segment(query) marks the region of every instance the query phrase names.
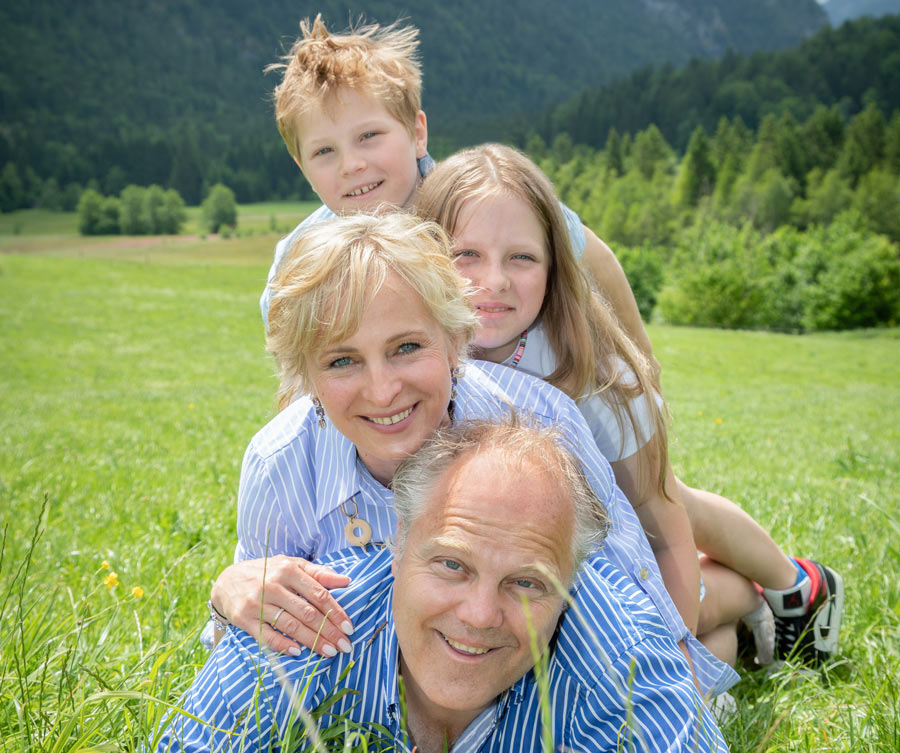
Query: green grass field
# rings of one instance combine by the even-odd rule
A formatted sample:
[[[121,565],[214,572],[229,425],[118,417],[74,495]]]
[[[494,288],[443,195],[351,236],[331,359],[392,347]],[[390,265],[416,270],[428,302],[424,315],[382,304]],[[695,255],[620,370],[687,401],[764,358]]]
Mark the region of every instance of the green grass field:
[[[165,709],[164,701],[175,702],[205,657],[196,641],[211,580],[230,560],[234,544],[235,497],[242,453],[251,436],[274,412],[275,379],[264,346],[257,303],[277,234],[126,245],[135,239],[80,239],[61,217],[49,233],[29,232],[29,218],[15,235],[6,216],[0,225],[0,410],[0,498],[3,530],[0,588],[0,751],[136,750]],[[732,496],[766,526],[787,551],[824,560],[844,574],[848,600],[839,658],[818,674],[748,672],[734,691],[741,711],[724,729],[734,751],[895,751],[900,749],[900,456],[900,330],[795,336],[651,326],[650,330],[673,415],[672,456],[677,471],[687,482]],[[260,222],[267,224],[272,208],[256,211]]]

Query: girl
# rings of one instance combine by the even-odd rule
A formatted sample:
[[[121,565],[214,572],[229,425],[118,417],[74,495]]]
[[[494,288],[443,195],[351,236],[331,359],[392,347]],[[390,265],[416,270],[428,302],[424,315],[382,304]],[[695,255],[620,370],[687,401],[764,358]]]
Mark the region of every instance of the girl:
[[[776,610],[777,656],[784,659],[797,644],[802,658],[816,661],[835,651],[843,594],[840,577],[813,561],[788,559],[761,527],[733,503],[712,493],[691,489],[673,476],[667,457],[665,413],[652,357],[634,345],[602,298],[593,291],[571,251],[558,200],[548,179],[526,156],[503,145],[485,145],[459,153],[440,164],[423,184],[415,204],[419,215],[439,223],[454,236],[454,256],[458,268],[477,288],[474,302],[481,326],[475,340],[476,356],[542,377],[577,400],[602,452],[611,463],[618,483],[634,506],[653,547],[665,584],[688,626],[715,654],[733,663],[736,652],[736,619],[743,617],[754,630],[760,662],[771,662],[775,637],[767,601]],[[764,587],[762,600],[753,581]],[[806,631],[812,614],[814,631]],[[701,597],[701,571],[706,593]],[[819,609],[829,599],[831,609]],[[823,641],[821,627],[829,629]],[[784,603],[795,604],[791,613]]]

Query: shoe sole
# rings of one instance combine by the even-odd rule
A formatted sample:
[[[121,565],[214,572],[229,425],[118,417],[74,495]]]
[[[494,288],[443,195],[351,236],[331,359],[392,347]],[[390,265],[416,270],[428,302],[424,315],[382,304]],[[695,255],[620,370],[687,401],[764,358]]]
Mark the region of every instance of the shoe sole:
[[[813,645],[818,654],[820,660],[824,660],[837,651],[844,605],[844,587],[841,575],[824,565],[820,565],[830,595],[825,603],[819,609],[811,624],[810,629],[813,639]]]

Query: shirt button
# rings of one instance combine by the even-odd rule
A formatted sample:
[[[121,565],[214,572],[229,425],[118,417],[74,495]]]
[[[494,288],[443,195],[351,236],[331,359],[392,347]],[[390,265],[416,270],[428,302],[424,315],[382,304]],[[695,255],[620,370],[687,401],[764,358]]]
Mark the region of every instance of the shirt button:
[[[650,577],[650,572],[648,568],[644,567],[645,568],[641,568],[639,575],[640,575],[641,580],[646,580]]]

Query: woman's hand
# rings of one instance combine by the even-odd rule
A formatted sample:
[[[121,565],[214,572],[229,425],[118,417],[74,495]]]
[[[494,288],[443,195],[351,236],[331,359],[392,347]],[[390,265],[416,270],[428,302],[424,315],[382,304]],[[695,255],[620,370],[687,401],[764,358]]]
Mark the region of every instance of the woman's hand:
[[[299,655],[299,643],[324,656],[333,656],[339,651],[350,652],[350,642],[346,637],[354,631],[349,618],[330,593],[329,589],[347,587],[350,579],[327,567],[315,564],[302,558],[280,555],[265,559],[249,560],[234,564],[224,570],[213,585],[211,600],[216,609],[233,624],[276,652]]]

